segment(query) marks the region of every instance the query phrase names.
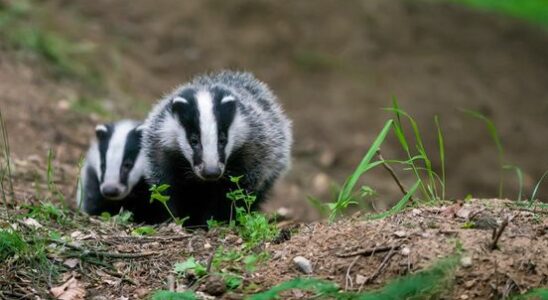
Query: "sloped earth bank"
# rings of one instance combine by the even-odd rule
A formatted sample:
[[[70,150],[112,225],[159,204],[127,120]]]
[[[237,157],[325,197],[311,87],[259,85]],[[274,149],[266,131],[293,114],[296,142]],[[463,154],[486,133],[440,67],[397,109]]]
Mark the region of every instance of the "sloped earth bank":
[[[330,180],[341,182],[351,172],[387,116],[378,111],[394,93],[423,126],[436,114],[440,114],[448,143],[449,195],[492,195],[496,190],[498,172],[495,151],[482,125],[458,115],[457,107],[477,109],[494,119],[505,143],[508,160],[524,169],[527,191],[545,169],[547,141],[537,136],[547,128],[545,94],[548,77],[548,38],[545,32],[518,22],[472,12],[456,6],[427,4],[417,1],[348,1],[346,7],[338,1],[318,0],[313,7],[296,2],[233,1],[228,7],[223,1],[160,1],[153,3],[148,1],[59,1],[47,2],[56,17],[51,20],[59,29],[97,45],[98,56],[120,46],[115,73],[117,81],[110,81],[107,95],[100,99],[106,108],[115,107],[119,113],[134,105],[125,98],[145,99],[150,103],[169,88],[197,73],[225,67],[244,68],[255,72],[275,89],[295,123],[296,140],[293,171],[267,206],[271,211],[282,205],[290,207],[300,218],[314,219],[314,211],[306,207],[306,194],[328,195]],[[363,290],[377,288],[395,276],[420,270],[440,258],[454,253],[460,243],[464,255],[473,259],[471,267],[457,269],[454,288],[448,298],[484,299],[547,285],[546,213],[510,209],[508,201],[474,200],[470,213],[450,206],[443,208],[418,208],[381,221],[366,221],[357,217],[329,225],[322,223],[296,224],[293,238],[279,245],[264,245],[271,258],[253,273],[245,275],[246,293],[260,290],[301,275],[291,261],[298,254],[312,260],[313,276],[337,282],[342,289],[360,290],[356,275],[370,277],[388,254],[382,251],[370,256],[340,257],[336,254],[374,247],[397,246],[386,267],[372,283],[363,284]],[[217,232],[185,232],[172,225],[159,227],[154,237],[132,237],[130,226],[70,214],[67,224],[46,218],[37,222],[69,238],[72,248],[54,243],[46,248],[50,260],[66,265],[59,277],[29,268],[20,257],[0,268],[0,288],[6,298],[51,298],[49,290],[73,276],[89,296],[144,298],[154,289],[165,288],[174,263],[186,260],[191,254],[204,263],[218,245],[240,248],[237,236],[222,236]],[[96,122],[106,120],[97,115],[73,112],[69,103],[82,95],[81,84],[49,74],[41,61],[22,59],[0,46],[0,104],[11,141],[16,208],[10,207],[9,216],[22,216],[29,212],[18,205],[60,200],[50,195],[46,181],[47,149],[54,149],[55,182],[67,199],[73,199],[78,163]],[[485,216],[479,223],[498,224],[508,216],[512,218],[501,237],[498,250],[489,251],[492,229],[462,229],[471,225],[465,218]],[[399,199],[398,189],[382,170],[366,180],[379,191],[381,204]],[[111,253],[136,253],[137,258],[104,257],[105,266],[86,251],[91,250]],[[31,230],[24,220],[8,221],[2,210],[0,228],[14,225],[24,233]],[[390,159],[398,152],[393,141],[382,149]],[[517,192],[513,176],[506,177],[507,192]],[[299,292],[289,292],[284,298],[307,297]],[[67,25],[74,16],[83,23],[78,26]],[[434,135],[427,137],[426,145],[435,146]],[[176,286],[184,289],[186,282],[180,278]],[[78,258],[76,266],[68,258]]]
[[[269,258],[250,272],[242,271],[243,287],[217,297],[227,299],[242,299],[248,294],[262,291],[282,282],[299,277],[313,277],[337,283],[342,290],[365,291],[381,287],[395,277],[405,274],[411,274],[428,267],[440,259],[460,254],[461,262],[450,279],[452,284],[437,297],[444,299],[501,299],[548,284],[548,210],[532,212],[515,206],[515,201],[477,199],[462,203],[414,208],[381,220],[364,220],[364,216],[356,216],[333,224],[315,223],[291,225],[293,238],[278,244],[268,242],[258,248],[269,253]],[[188,232],[173,224],[161,226],[155,235],[142,237],[131,235],[133,227],[74,215],[74,222],[58,224],[49,220],[38,221],[45,228],[27,220],[10,223],[3,218],[0,227],[15,226],[21,231],[39,230],[47,237],[47,230],[55,230],[65,237],[66,243],[53,242],[47,246],[48,258],[63,266],[60,278],[61,283],[72,280],[77,290],[91,299],[142,299],[158,288],[182,291],[192,289],[207,299],[213,275],[196,282],[184,276],[175,277],[172,272],[175,263],[185,261],[191,256],[205,266],[212,260],[213,249],[242,250],[241,239],[231,234],[222,234],[220,230]],[[37,278],[32,269],[17,266],[17,260],[12,260],[0,272],[0,288],[6,298],[48,297],[50,285],[55,285],[46,273]],[[313,274],[305,275],[292,263],[295,256],[303,256],[311,261]],[[282,299],[306,299],[312,297],[310,293],[294,290],[282,293]],[[506,219],[509,223],[502,232],[496,248],[492,249],[494,228],[501,228]],[[210,274],[227,270],[217,270],[213,267]],[[23,214],[25,210],[9,212]]]

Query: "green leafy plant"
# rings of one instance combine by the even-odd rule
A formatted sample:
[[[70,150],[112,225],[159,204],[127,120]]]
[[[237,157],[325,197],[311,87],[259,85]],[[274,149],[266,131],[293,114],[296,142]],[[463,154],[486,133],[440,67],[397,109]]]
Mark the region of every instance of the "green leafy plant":
[[[247,248],[252,248],[266,241],[273,239],[277,235],[278,230],[274,225],[270,224],[265,215],[252,210],[252,207],[256,200],[256,196],[247,192],[247,191],[240,186],[240,181],[244,176],[240,176],[236,177],[230,177],[231,182],[235,184],[236,188],[227,193],[227,197],[232,203],[232,209],[235,213],[235,219],[231,215],[230,222],[231,226],[236,230],[244,241]]]
[[[152,295],[151,299],[154,300],[196,300],[198,299],[195,293],[191,291],[179,292],[174,292],[162,290],[158,291],[157,291]]]
[[[523,173],[521,169],[519,167],[511,165],[506,165],[505,164],[504,169],[509,170],[514,170],[518,179],[519,188],[518,197],[518,202],[522,201],[523,185]]]
[[[541,177],[535,186],[531,196],[529,206],[531,207],[535,200],[541,184],[548,175],[548,171],[546,171]]]
[[[149,235],[153,235],[156,233],[156,229],[154,227],[150,226],[143,226],[135,228],[132,232],[132,235],[138,236]]]
[[[190,257],[184,262],[180,263],[176,263],[174,267],[174,272],[178,274],[185,274],[190,271],[191,271],[198,277],[202,277],[206,275],[207,273],[207,268],[203,265],[200,263],[196,261],[194,257]]]
[[[419,182],[424,200],[432,201],[441,200],[440,196],[438,192],[438,182],[442,190],[442,195],[445,196],[445,166],[444,162],[445,158],[444,141],[438,117],[434,119],[437,128],[440,157],[442,161],[442,170],[443,174],[441,178],[433,169],[432,163],[428,155],[417,123],[413,117],[399,107],[397,99],[393,97],[393,107],[384,109],[395,113],[394,126],[394,132],[402,148],[407,155],[409,165]],[[407,119],[411,126],[416,145],[415,145],[418,155],[414,156],[412,153],[413,150],[406,136],[402,121],[402,116]],[[426,171],[427,180],[423,179],[420,171]],[[417,165],[417,161],[422,161],[424,166]]]
[[[150,203],[152,203],[156,201],[160,202],[165,208],[174,222],[179,225],[183,226],[185,221],[188,220],[189,217],[182,218],[178,218],[174,216],[167,203],[170,199],[170,196],[164,194],[170,187],[171,186],[167,184],[157,185],[155,184],[151,186],[149,190],[151,193],[150,199]]]

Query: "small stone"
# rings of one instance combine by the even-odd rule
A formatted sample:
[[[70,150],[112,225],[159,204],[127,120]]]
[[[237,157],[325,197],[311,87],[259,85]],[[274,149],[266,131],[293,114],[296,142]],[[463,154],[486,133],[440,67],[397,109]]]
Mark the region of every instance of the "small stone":
[[[394,235],[399,238],[402,238],[407,236],[407,233],[406,232],[401,230],[402,231],[398,231],[394,232]]]
[[[464,294],[459,297],[461,298],[459,299],[466,300],[470,298],[466,295]]]
[[[306,274],[311,274],[313,271],[312,266],[310,261],[304,257],[300,256],[296,256],[293,260],[293,261],[300,271],[301,271]]]
[[[408,247],[403,247],[401,250],[401,254],[404,256],[408,256],[410,253],[410,248]]]
[[[474,280],[469,280],[471,281],[466,281],[464,284],[467,289],[468,289],[472,288],[475,284],[476,281]]]
[[[25,218],[24,220],[23,218],[23,223],[28,227],[34,229],[42,228],[43,227],[39,222],[32,218]]]
[[[68,259],[63,262],[64,265],[71,269],[74,269],[80,262],[80,260],[76,258],[70,258],[72,259]]]
[[[203,247],[207,250],[212,248],[211,244],[207,242],[206,242]]]
[[[277,215],[282,218],[288,218],[291,213],[291,210],[286,207],[280,207],[276,212]]]
[[[357,274],[356,277],[356,284],[361,285],[365,284],[366,280],[367,282],[367,277],[365,276],[363,276],[359,274]]]
[[[331,167],[334,163],[336,158],[335,153],[335,152],[330,150],[326,150],[322,152],[319,158],[319,162],[322,167]]]
[[[472,211],[470,207],[466,206],[462,206],[455,214],[456,216],[463,219],[468,219],[471,214]]]
[[[205,289],[204,291],[208,294],[214,296],[219,296],[223,295],[226,291],[226,284],[222,277],[221,277],[217,275],[213,275],[208,277],[207,281],[205,283]]]
[[[71,105],[69,101],[62,99],[64,100],[60,100],[57,104],[58,109],[62,111],[66,111],[69,110]]]
[[[328,192],[330,187],[330,179],[328,175],[324,173],[319,173],[314,176],[312,182],[314,193],[318,194],[322,194]]]
[[[413,216],[417,216],[421,214],[423,212],[419,209],[416,209],[416,208],[412,210],[412,214]]]
[[[468,256],[464,256],[466,257],[462,257],[460,261],[461,266],[467,268],[472,266],[472,258]]]

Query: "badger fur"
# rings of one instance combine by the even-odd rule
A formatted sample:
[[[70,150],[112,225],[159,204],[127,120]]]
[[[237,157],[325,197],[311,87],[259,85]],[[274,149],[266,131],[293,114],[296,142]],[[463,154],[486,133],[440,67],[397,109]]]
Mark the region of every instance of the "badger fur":
[[[143,149],[146,160],[146,178],[153,184],[169,184],[171,199],[168,203],[172,211],[179,217],[189,217],[187,225],[204,225],[208,219],[228,220],[231,214],[231,204],[225,194],[236,187],[230,180],[230,176],[243,176],[240,183],[243,188],[257,196],[256,204],[260,203],[278,177],[290,167],[290,150],[292,142],[291,123],[283,112],[275,96],[267,86],[249,73],[225,71],[216,74],[198,76],[188,83],[179,87],[156,105],[145,121],[143,136]]]
[[[113,215],[119,213],[122,208],[127,211],[131,211],[136,222],[156,223],[162,221],[167,217],[165,211],[157,204],[149,204],[149,187],[144,178],[144,157],[141,150],[142,127],[139,127],[140,123],[132,120],[123,120],[115,123],[99,125],[95,128],[96,139],[89,148],[81,171],[76,200],[78,207],[83,211],[91,215],[98,215],[106,211]]]

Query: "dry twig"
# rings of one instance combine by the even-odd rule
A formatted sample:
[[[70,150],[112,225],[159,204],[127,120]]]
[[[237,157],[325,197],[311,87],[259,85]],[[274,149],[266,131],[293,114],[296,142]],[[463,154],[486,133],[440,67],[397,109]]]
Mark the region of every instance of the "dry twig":
[[[353,281],[351,276],[350,275],[351,270],[354,265],[356,264],[360,257],[361,256],[356,256],[349,266],[346,272],[345,283],[345,291],[347,291],[350,284],[350,288],[354,287],[353,286]]]
[[[397,252],[393,250],[397,249],[396,248],[396,246],[395,246],[391,248],[389,252],[385,257],[382,262],[377,269],[374,274],[367,278],[366,283],[370,283],[374,281],[381,273],[386,267],[388,264],[390,260]]]
[[[404,196],[408,194],[407,190],[403,184],[399,179],[393,168],[388,164],[385,161],[381,153],[380,148],[377,152],[378,159],[383,162],[382,163],[383,167],[388,171],[397,184]],[[413,203],[414,201],[413,197],[412,196],[408,199]]]
[[[336,253],[336,256],[339,257],[343,258],[361,255],[364,256],[374,255],[376,253],[380,253],[384,252],[389,251],[392,249],[397,249],[401,246],[400,245],[397,245],[393,246],[384,246],[360,250],[348,253]]]
[[[50,242],[59,244],[80,252],[82,252],[82,255],[88,255],[98,257],[106,257],[113,258],[128,259],[146,257],[151,256],[157,254],[152,252],[140,253],[122,253],[110,252],[98,251],[84,248],[74,245],[62,241],[54,240],[47,240]]]
[[[505,218],[501,225],[494,235],[494,237],[493,241],[491,245],[491,250],[493,250],[497,249],[497,244],[503,232],[507,226],[509,222],[508,218]]]

